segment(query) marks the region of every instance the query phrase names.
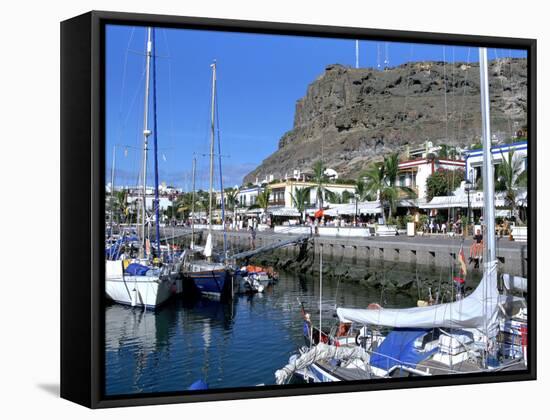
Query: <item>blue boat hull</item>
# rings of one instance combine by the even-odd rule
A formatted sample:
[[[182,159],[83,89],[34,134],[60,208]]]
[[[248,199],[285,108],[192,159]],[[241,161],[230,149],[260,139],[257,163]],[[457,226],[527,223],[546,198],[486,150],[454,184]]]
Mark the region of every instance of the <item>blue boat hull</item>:
[[[228,274],[226,270],[214,270],[210,271],[206,271],[188,272],[187,275],[194,283],[196,287],[202,295],[220,297],[229,291],[228,284]]]

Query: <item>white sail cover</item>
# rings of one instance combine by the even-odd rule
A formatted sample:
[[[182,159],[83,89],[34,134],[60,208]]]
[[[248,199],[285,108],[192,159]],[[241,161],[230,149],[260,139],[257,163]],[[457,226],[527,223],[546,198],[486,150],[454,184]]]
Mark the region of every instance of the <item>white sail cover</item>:
[[[205,257],[211,257],[212,255],[213,248],[212,243],[212,236],[209,232],[206,241],[206,242],[203,253]]]
[[[455,302],[424,307],[418,307],[399,309],[356,309],[338,308],[337,313],[341,322],[353,322],[365,325],[372,325],[402,328],[466,328],[478,329],[491,337],[496,332],[498,325],[498,318],[500,298],[497,287],[497,278],[496,261],[485,263],[485,273],[479,285],[470,295],[463,299]]]
[[[523,292],[527,292],[527,278],[522,277],[518,276],[514,276],[507,274],[503,274],[503,278],[504,284],[507,290],[512,290],[514,289]]]

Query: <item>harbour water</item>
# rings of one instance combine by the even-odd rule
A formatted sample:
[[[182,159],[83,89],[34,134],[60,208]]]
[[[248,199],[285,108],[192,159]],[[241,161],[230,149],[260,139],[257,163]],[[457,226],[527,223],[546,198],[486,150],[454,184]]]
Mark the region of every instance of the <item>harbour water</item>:
[[[156,392],[171,392],[184,390],[200,378],[211,388],[227,388],[274,384],[274,372],[286,364],[289,358],[304,342],[302,334],[303,323],[300,308],[301,301],[317,326],[319,315],[319,280],[317,276],[304,276],[282,271],[279,281],[261,294],[237,296],[230,302],[224,303],[204,299],[188,302],[181,299],[174,299],[155,311],[113,304],[106,307],[106,395],[113,395]],[[416,294],[367,287],[359,282],[344,281],[336,277],[326,276],[323,280],[323,325],[333,325],[337,320],[333,317],[335,305],[363,308],[376,301],[386,307],[403,307],[416,305]],[[440,278],[449,283],[449,274],[426,267],[394,264],[390,268],[376,265],[365,268],[373,273],[402,276],[412,276],[436,283]]]

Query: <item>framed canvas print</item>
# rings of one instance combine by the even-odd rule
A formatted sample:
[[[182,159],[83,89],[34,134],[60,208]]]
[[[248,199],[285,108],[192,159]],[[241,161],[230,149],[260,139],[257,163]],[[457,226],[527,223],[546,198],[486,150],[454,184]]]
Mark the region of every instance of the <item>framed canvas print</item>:
[[[103,12],[91,12],[61,23],[61,273],[61,396],[91,408],[528,380],[536,378],[536,235],[535,155],[536,151],[536,40]]]

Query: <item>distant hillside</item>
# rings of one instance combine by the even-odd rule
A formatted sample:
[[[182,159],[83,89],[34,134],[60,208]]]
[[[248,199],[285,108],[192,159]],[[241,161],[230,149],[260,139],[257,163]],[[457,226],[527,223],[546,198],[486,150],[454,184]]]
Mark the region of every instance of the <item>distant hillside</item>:
[[[328,66],[323,74],[308,86],[306,95],[297,101],[293,128],[280,138],[278,150],[263,161],[261,165],[244,177],[244,182],[251,182],[271,174],[280,179],[295,169],[307,170],[323,154],[327,166],[335,169],[342,177],[355,177],[369,162],[387,152],[404,150],[405,145],[417,146],[428,140],[436,144],[444,143],[465,146],[478,141],[481,134],[480,109],[479,64],[456,63],[443,65],[443,62],[413,62],[383,71],[366,68],[348,68],[337,64]],[[526,123],[527,101],[527,64],[525,59],[500,59],[489,63],[491,107],[491,126],[493,135],[504,140]]]

